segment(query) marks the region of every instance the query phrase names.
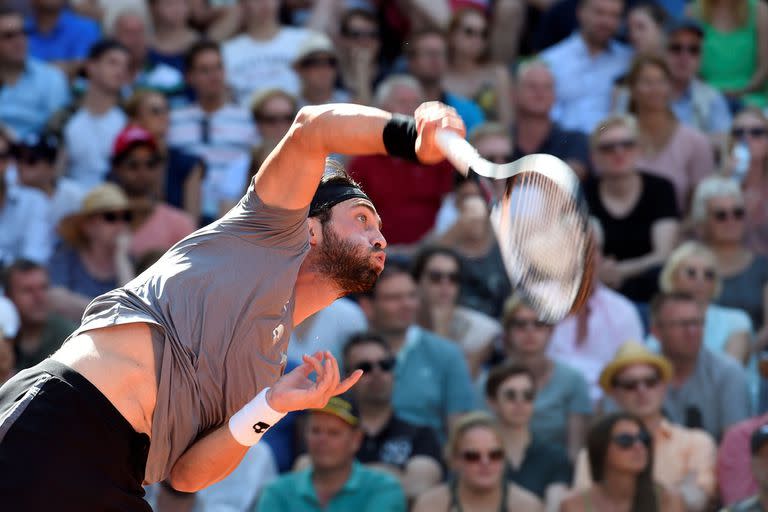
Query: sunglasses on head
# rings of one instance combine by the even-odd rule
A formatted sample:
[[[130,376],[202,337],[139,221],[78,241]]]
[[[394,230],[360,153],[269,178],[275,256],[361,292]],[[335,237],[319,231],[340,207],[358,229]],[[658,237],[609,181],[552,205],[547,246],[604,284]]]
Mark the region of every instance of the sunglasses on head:
[[[646,432],[641,431],[636,434],[622,433],[617,434],[612,437],[612,440],[614,444],[623,449],[628,449],[633,447],[637,443],[647,447],[650,443],[650,438]]]
[[[735,138],[742,138],[748,136],[754,138],[761,138],[768,135],[768,128],[762,127],[743,128],[739,127],[734,127],[731,131],[731,135]]]
[[[395,358],[389,358],[376,361],[360,361],[355,367],[355,369],[359,369],[366,373],[370,372],[376,368],[386,373],[391,372],[395,366],[396,362]]]
[[[303,68],[326,67],[336,67],[337,63],[337,59],[335,57],[327,56],[315,56],[306,58],[299,62],[299,67]]]
[[[544,321],[536,319],[522,320],[524,319],[513,319],[509,322],[509,326],[516,329],[522,329],[531,327],[539,329],[546,328],[550,327],[550,324]]]
[[[731,218],[738,220],[742,220],[745,216],[745,209],[742,207],[735,207],[731,209],[717,209],[712,211],[712,216],[715,220],[719,222],[723,222]]]
[[[478,463],[482,460],[485,460],[489,462],[500,462],[504,460],[505,456],[504,450],[500,448],[484,452],[473,450],[466,450],[461,453],[461,458],[468,463]]]
[[[684,268],[684,272],[687,277],[693,279],[697,279],[702,278],[708,281],[714,281],[717,276],[716,271],[712,268],[698,269],[700,268],[689,266]]]
[[[678,43],[670,43],[668,47],[669,52],[677,54],[686,53],[692,56],[696,56],[700,55],[701,50],[701,46],[696,44],[686,45]]]
[[[625,139],[621,140],[611,141],[606,141],[602,142],[597,145],[597,150],[601,153],[608,154],[612,154],[616,152],[620,149],[623,150],[629,150],[635,148],[637,143],[635,139]]]
[[[661,379],[659,375],[650,376],[631,379],[624,379],[616,380],[614,387],[627,391],[635,391],[642,387],[646,389],[652,389],[659,385]]]
[[[524,390],[510,389],[502,390],[502,396],[505,401],[510,402],[520,402],[520,401],[529,403],[533,402],[535,398],[535,394],[534,390],[529,388]]]
[[[444,272],[435,270],[431,270],[426,272],[426,276],[432,284],[438,284],[444,281],[446,281],[452,284],[458,284],[460,280],[460,276],[458,272]]]
[[[100,214],[101,218],[108,223],[115,223],[119,221],[129,223],[133,220],[133,216],[132,212],[128,211],[117,212],[115,211],[107,211]]]

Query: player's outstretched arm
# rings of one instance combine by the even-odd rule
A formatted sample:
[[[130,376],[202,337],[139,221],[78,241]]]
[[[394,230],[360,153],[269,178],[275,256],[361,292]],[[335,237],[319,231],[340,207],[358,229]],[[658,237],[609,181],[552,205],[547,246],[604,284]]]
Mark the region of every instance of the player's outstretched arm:
[[[250,432],[232,432],[238,425],[231,422],[220,427],[195,442],[178,460],[172,469],[168,481],[174,489],[184,492],[195,492],[221,480],[234,470],[241,461],[249,447],[257,441],[270,425],[262,428],[259,415],[248,418],[250,403],[234,416],[245,415],[244,420]],[[360,369],[341,382],[338,364],[330,352],[318,353],[313,356],[304,356],[303,364],[281,378],[266,392],[266,401],[269,407],[281,415],[291,411],[324,407],[331,397],[344,393],[356,383],[362,374]],[[249,437],[254,440],[248,445],[243,445],[237,440]],[[317,373],[316,381],[309,380],[309,376],[313,371]],[[258,436],[254,436],[253,430],[257,430]]]
[[[389,112],[356,104],[330,104],[303,107],[286,135],[265,161],[254,178],[256,191],[262,201],[268,205],[291,209],[299,209],[309,205],[322,176],[327,155],[334,153],[355,155],[368,154],[386,154],[383,131],[392,116]],[[418,137],[415,142],[415,152],[421,162],[428,164],[441,161],[444,157],[434,142],[434,134],[438,128],[449,128],[463,135],[465,131],[463,123],[453,108],[437,102],[431,102],[420,105],[415,114]]]

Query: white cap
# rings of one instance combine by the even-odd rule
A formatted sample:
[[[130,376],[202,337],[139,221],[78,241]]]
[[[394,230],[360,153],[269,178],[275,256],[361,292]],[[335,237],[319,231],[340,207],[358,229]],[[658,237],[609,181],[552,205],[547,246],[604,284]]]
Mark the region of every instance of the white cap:
[[[19,317],[15,305],[7,298],[0,295],[0,331],[5,339],[12,339],[16,337],[20,324]]]

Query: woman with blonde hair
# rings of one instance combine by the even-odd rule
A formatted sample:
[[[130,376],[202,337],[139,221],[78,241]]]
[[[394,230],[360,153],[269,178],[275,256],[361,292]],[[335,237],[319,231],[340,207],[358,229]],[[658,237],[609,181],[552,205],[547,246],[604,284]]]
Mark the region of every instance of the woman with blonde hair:
[[[513,483],[505,481],[505,453],[501,432],[496,422],[490,415],[480,412],[473,412],[460,417],[452,427],[446,447],[446,459],[454,475],[449,482],[430,489],[418,497],[411,512],[432,512],[437,511],[460,512],[477,512],[491,510],[503,512],[523,511],[528,512],[537,512],[545,510],[536,496]]]
[[[692,295],[705,311],[705,320],[703,332],[703,344],[714,353],[726,353],[743,364],[747,364],[750,358],[753,331],[751,319],[744,311],[715,304],[711,302],[721,293],[722,285],[715,254],[703,244],[693,241],[688,241],[679,246],[670,256],[663,268],[660,277],[660,290],[666,293],[682,292]]]
[[[722,281],[722,291],[716,300],[718,304],[745,311],[749,316],[756,331],[755,342],[755,350],[768,346],[768,257],[756,253],[745,244],[747,235],[745,198],[740,186],[732,179],[720,176],[714,176],[701,182],[695,191],[692,209],[692,221],[698,237],[714,254],[717,269]]]
[[[628,111],[636,116],[638,127],[639,167],[648,172],[669,179],[675,186],[678,209],[682,212],[687,211],[691,195],[696,184],[714,171],[714,152],[708,137],[697,130],[678,121],[670,106],[672,95],[672,75],[664,58],[656,55],[638,55],[633,62],[627,76],[627,86],[630,92]]]
[[[487,118],[508,125],[512,122],[511,89],[511,80],[508,70],[502,65],[490,61],[489,28],[490,23],[483,11],[477,8],[468,7],[456,11],[449,26],[447,38],[449,50],[449,67],[443,83],[446,90],[474,100],[483,110]]]
[[[768,79],[768,6],[758,0],[696,0],[689,8],[690,14],[700,20],[704,29],[704,33],[700,74],[704,80],[733,99],[740,99],[747,103],[761,107],[766,107],[766,79]]]
[[[740,182],[744,194],[745,208],[746,244],[757,252],[768,255],[768,119],[761,109],[754,107],[748,107],[738,112],[733,121],[728,144],[729,154],[733,154],[735,144],[745,145],[749,152],[744,163],[733,156],[726,161],[725,173]]]

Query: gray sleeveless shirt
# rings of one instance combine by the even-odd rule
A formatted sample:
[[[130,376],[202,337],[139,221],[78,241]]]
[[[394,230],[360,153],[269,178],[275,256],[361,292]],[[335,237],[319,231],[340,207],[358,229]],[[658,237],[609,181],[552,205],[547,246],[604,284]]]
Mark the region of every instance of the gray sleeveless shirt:
[[[151,324],[158,379],[158,392],[145,480],[150,483],[165,479],[176,461],[197,438],[222,424],[262,389],[273,384],[284,370],[286,348],[293,328],[294,288],[299,268],[309,249],[309,239],[306,221],[308,210],[286,210],[267,206],[259,199],[252,185],[241,202],[221,219],[195,232],[170,249],[158,262],[126,285],[94,299],[85,311],[82,324],[73,335],[96,328],[127,323],[143,322]]]

